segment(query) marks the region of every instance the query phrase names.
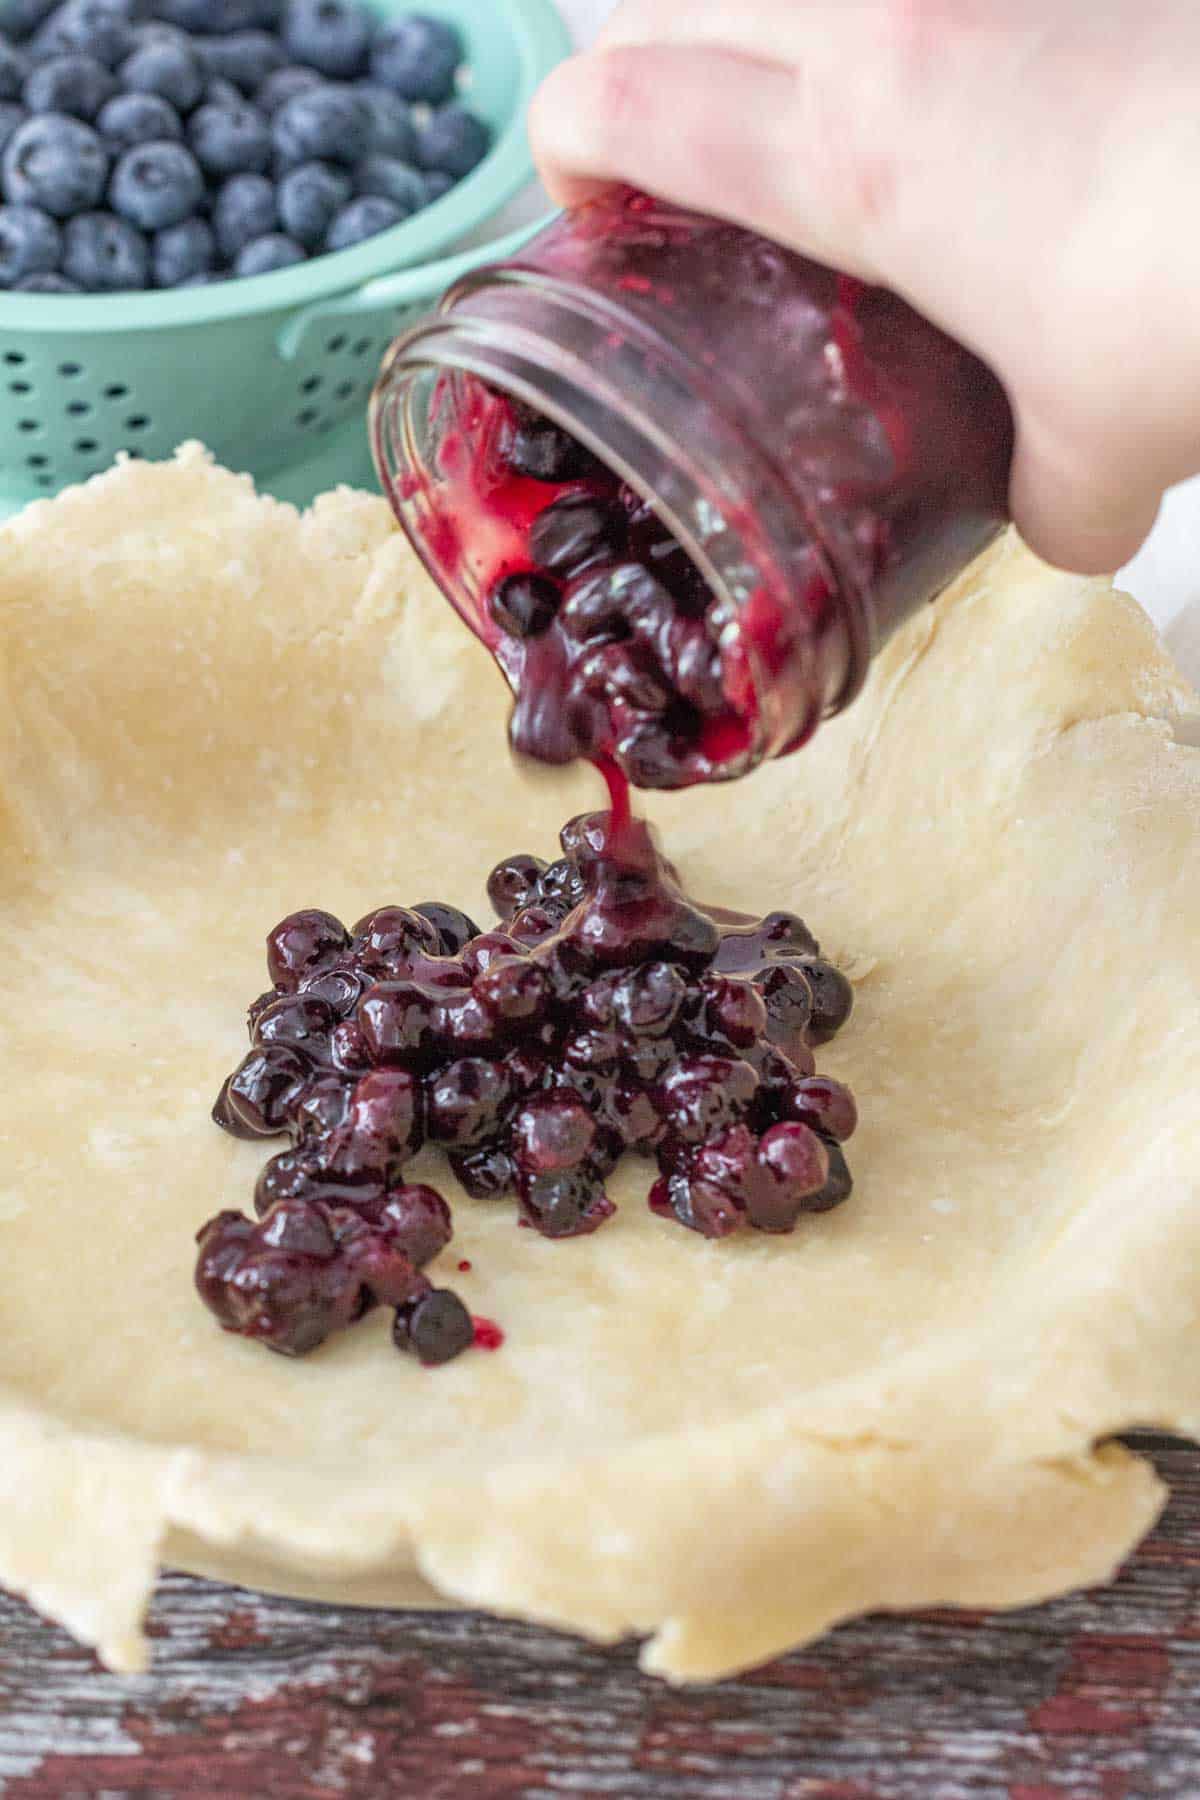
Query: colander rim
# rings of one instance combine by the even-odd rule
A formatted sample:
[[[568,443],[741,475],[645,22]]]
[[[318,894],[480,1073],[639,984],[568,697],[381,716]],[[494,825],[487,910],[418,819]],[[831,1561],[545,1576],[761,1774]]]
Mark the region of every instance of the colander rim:
[[[569,28],[553,0],[486,0],[507,25],[520,60],[522,75],[508,122],[479,166],[447,195],[408,220],[352,249],[329,253],[291,269],[196,288],[79,296],[0,293],[0,334],[104,335],[156,329],[173,330],[305,307],[383,276],[429,262],[487,222],[534,177],[534,165],[526,128],[526,113],[534,85],[573,48]]]

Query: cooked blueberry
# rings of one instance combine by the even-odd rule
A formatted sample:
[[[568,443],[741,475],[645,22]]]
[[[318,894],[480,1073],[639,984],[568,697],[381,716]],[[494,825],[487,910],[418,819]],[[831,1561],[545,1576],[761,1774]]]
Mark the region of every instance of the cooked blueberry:
[[[312,994],[293,994],[279,997],[258,1014],[254,1023],[254,1040],[259,1043],[283,1043],[310,1053],[323,1051],[336,1019],[333,1009]]]
[[[581,1101],[559,1093],[533,1095],[523,1102],[512,1123],[513,1154],[519,1169],[530,1176],[576,1168],[584,1162],[595,1141],[596,1128],[591,1113]]]
[[[208,175],[219,179],[240,173],[263,173],[271,163],[272,145],[269,121],[248,103],[242,102],[235,106],[201,105],[189,121],[189,141],[196,159]]]
[[[107,142],[119,149],[127,149],[143,143],[183,139],[183,127],[178,114],[168,101],[155,94],[121,93],[108,100],[101,109],[96,122],[98,129]]]
[[[498,1134],[503,1114],[513,1098],[513,1087],[503,1065],[481,1058],[463,1058],[449,1064],[426,1083],[427,1129],[432,1140],[457,1149],[474,1149]]]
[[[275,148],[285,167],[315,160],[322,160],[352,167],[367,153],[371,134],[371,113],[363,100],[351,90],[326,85],[295,94],[274,113],[271,123]]]
[[[164,41],[149,43],[138,49],[120,65],[119,78],[124,90],[157,94],[168,101],[179,113],[188,113],[201,100],[207,79],[203,64],[189,45]]]
[[[354,89],[370,112],[371,120],[370,154],[379,154],[408,165],[414,162],[416,151],[416,130],[408,103],[384,86],[368,82],[359,82]]]
[[[112,209],[142,230],[155,231],[180,223],[195,212],[204,194],[204,177],[192,154],[185,145],[172,141],[161,141],[136,146],[121,155],[114,168],[110,190]]]
[[[415,958],[439,954],[440,940],[436,926],[426,917],[409,908],[382,906],[356,923],[354,937],[363,966],[376,972],[397,975],[411,973]]]
[[[229,83],[245,97],[250,97],[272,76],[280,72],[287,65],[287,57],[277,38],[271,33],[260,30],[245,30],[199,40],[196,49],[209,75]]]
[[[785,1232],[793,1229],[801,1212],[808,1209],[806,1203],[822,1195],[828,1183],[829,1161],[826,1146],[816,1134],[801,1122],[784,1122],[770,1128],[761,1138],[758,1149],[759,1178],[751,1183],[747,1198],[747,1215],[750,1223],[760,1230]]]
[[[595,465],[590,453],[555,424],[521,403],[513,400],[511,422],[505,445],[505,458],[515,472],[546,483],[559,483],[581,478]]]
[[[812,992],[812,1014],[808,1040],[819,1047],[839,1032],[850,1016],[854,1001],[853,987],[843,973],[824,959],[810,958],[802,961],[800,966]]]
[[[418,131],[416,155],[418,164],[424,169],[443,172],[457,179],[464,179],[487,155],[491,142],[490,130],[478,117],[457,103],[440,107]]]
[[[0,206],[0,285],[10,287],[27,276],[58,271],[63,248],[61,231],[56,221],[47,213],[33,206]]]
[[[423,902],[412,908],[413,912],[426,919],[437,933],[440,941],[440,955],[457,956],[471,940],[481,935],[479,927],[460,909],[438,902]]]
[[[363,196],[353,200],[339,211],[332,223],[326,236],[326,248],[332,252],[349,249],[403,222],[407,214],[392,201],[378,196]]]
[[[679,1058],[667,1071],[654,1096],[658,1110],[676,1136],[685,1142],[700,1143],[739,1121],[754,1101],[758,1085],[756,1073],[747,1063],[736,1059],[702,1055]]]
[[[398,1349],[415,1354],[425,1366],[438,1366],[450,1361],[472,1345],[474,1338],[474,1323],[462,1301],[451,1290],[433,1289],[396,1310],[393,1339]]]
[[[156,233],[152,247],[152,271],[155,285],[160,288],[173,288],[198,275],[210,272],[215,266],[217,255],[216,240],[211,226],[203,219],[194,217]]]
[[[310,249],[316,250],[323,246],[333,220],[353,196],[353,185],[349,174],[328,163],[316,161],[301,164],[286,173],[278,183],[277,200],[280,223],[291,236]]]
[[[336,1069],[347,1074],[364,1074],[372,1064],[371,1050],[361,1026],[355,1018],[342,1018],[334,1027],[330,1034],[329,1045],[331,1061]]]
[[[196,1283],[201,1296],[226,1330],[253,1338],[286,1355],[303,1355],[378,1304],[400,1307],[429,1288],[404,1252],[396,1228],[383,1216],[377,1226],[351,1212],[304,1201],[281,1201],[257,1224],[227,1211],[211,1221],[200,1233]]]
[[[130,223],[107,212],[82,213],[66,222],[63,240],[63,274],[86,291],[96,293],[140,290],[148,286],[150,253],[146,238]]]
[[[499,1146],[486,1146],[481,1149],[463,1154],[450,1154],[450,1165],[461,1185],[471,1197],[479,1199],[493,1199],[512,1191],[516,1182],[516,1167],[510,1156]]]
[[[560,575],[577,574],[599,557],[619,558],[624,548],[626,529],[624,513],[616,504],[584,494],[565,496],[554,502],[536,518],[530,532],[530,552],[538,565]]]
[[[506,932],[496,930],[483,934],[472,940],[461,955],[461,964],[464,970],[472,979],[502,958],[527,954],[526,949]]]
[[[396,1236],[415,1268],[422,1268],[439,1254],[451,1240],[453,1235],[451,1216],[446,1202],[435,1190],[424,1184],[412,1184],[389,1190],[380,1218]]]
[[[461,43],[455,30],[444,21],[419,15],[410,15],[383,25],[376,35],[370,54],[370,68],[373,79],[411,102],[422,101],[436,106],[449,99],[454,90],[455,76],[463,55]]]
[[[98,134],[79,120],[58,114],[44,114],[29,119],[16,130],[5,149],[3,165],[4,196],[10,204],[37,206],[59,219],[94,208],[104,195],[110,160]]]
[[[285,1045],[258,1046],[249,1053],[230,1080],[227,1097],[228,1108],[246,1129],[259,1135],[271,1135],[285,1128],[287,1102],[303,1083],[307,1072],[304,1062],[294,1050]]]
[[[379,982],[365,993],[358,1006],[358,1022],[363,1032],[370,1055],[377,1061],[426,1062],[436,1055],[441,1046],[441,1004],[433,993],[410,982]]]
[[[675,1023],[688,992],[686,979],[677,967],[665,962],[651,962],[618,977],[612,989],[613,1016],[625,1030],[637,1036],[661,1036],[667,1034]]]
[[[404,1164],[419,1152],[424,1138],[424,1114],[419,1079],[406,1069],[381,1067],[365,1074],[355,1083],[345,1120],[322,1141],[322,1156],[333,1174],[350,1181],[376,1178],[393,1179]]]
[[[853,1188],[853,1182],[841,1145],[829,1137],[822,1140],[828,1160],[828,1176],[823,1188],[805,1198],[802,1211],[815,1214],[834,1210],[848,1198]]]
[[[365,158],[353,171],[354,191],[361,196],[382,197],[392,202],[408,217],[427,205],[427,191],[424,177],[418,170],[394,156],[375,152]]]
[[[231,177],[220,186],[213,207],[213,225],[220,252],[225,259],[233,261],[248,244],[274,234],[279,224],[276,188],[266,175],[240,174]]]
[[[805,974],[794,964],[779,963],[769,965],[753,978],[765,1002],[767,1017],[767,1031],[772,1040],[787,1050],[792,1044],[804,1041],[813,1017],[813,994]]]
[[[271,233],[244,246],[235,259],[233,272],[240,277],[252,277],[270,274],[296,266],[308,260],[303,246],[290,236],[280,233]]]
[[[289,1122],[301,1137],[323,1138],[343,1123],[349,1106],[352,1082],[343,1072],[315,1076],[307,1081],[289,1103]]]
[[[303,977],[331,962],[348,947],[350,940],[344,925],[327,912],[311,909],[291,914],[272,930],[267,939],[267,961],[270,978],[282,991],[294,991]]]
[[[704,1014],[700,1023],[705,1034],[741,1049],[746,1049],[766,1032],[768,1024],[768,1009],[763,993],[754,983],[744,979],[731,979],[717,976],[706,979],[703,989]]]
[[[583,1235],[594,1231],[610,1217],[615,1210],[600,1181],[583,1169],[573,1168],[554,1172],[534,1175],[522,1181],[520,1193],[523,1210],[530,1221],[545,1237],[556,1238]]]
[[[347,1018],[354,1013],[361,995],[371,984],[373,977],[349,963],[335,962],[331,965],[319,966],[302,976],[300,983],[301,991],[325,1002],[339,1019]]]
[[[513,574],[501,580],[493,589],[489,599],[489,611],[493,620],[503,631],[519,639],[535,637],[545,632],[553,622],[558,609],[559,593],[555,583],[535,574]]]
[[[857,1107],[853,1096],[843,1084],[828,1077],[813,1076],[800,1079],[791,1089],[788,1101],[788,1110],[790,1114],[821,1133],[825,1138],[843,1142],[853,1136],[858,1122]]]
[[[266,78],[254,95],[255,105],[270,118],[289,100],[301,93],[308,92],[323,85],[322,77],[313,69],[299,66],[288,66],[277,70]]]

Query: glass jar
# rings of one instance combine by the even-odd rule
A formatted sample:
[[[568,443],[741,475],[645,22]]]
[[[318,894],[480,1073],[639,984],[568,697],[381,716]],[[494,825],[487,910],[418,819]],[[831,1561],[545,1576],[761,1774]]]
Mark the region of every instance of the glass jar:
[[[557,218],[513,261],[474,273],[448,293],[438,314],[401,337],[384,367],[371,408],[376,463],[393,508],[427,567],[467,622],[497,653],[515,688],[527,664],[512,657],[488,610],[488,594],[503,573],[530,567],[529,530],[547,495],[536,481],[501,482],[493,454],[497,397],[508,395],[561,427],[651,505],[712,590],[708,621],[720,650],[727,713],[708,731],[704,751],[648,785],[672,786],[735,774],[795,748],[858,693],[874,653],[904,619],[944,588],[1005,524],[1014,422],[1002,386],[986,367],[888,291],[847,278],[747,231],[622,190]]]

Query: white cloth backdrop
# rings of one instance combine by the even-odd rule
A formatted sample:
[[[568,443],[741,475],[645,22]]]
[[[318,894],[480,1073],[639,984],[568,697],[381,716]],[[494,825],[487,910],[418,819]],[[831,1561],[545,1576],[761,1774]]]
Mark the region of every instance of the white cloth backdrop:
[[[1181,665],[1193,681],[1200,685],[1200,479],[1176,490],[1169,496],[1155,534],[1135,561],[1120,579],[1154,618],[1167,637]],[[616,0],[559,0],[580,45],[586,44],[615,7]],[[547,203],[544,193],[536,191],[519,200],[510,216],[513,222],[536,218]]]

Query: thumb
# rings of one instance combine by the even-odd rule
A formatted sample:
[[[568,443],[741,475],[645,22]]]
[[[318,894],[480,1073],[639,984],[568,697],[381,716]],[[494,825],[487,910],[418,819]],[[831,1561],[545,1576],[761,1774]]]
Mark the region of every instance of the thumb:
[[[1138,469],[1126,458],[1109,470],[1090,453],[1084,457],[1058,433],[1045,427],[1039,416],[1026,408],[1018,414],[1017,443],[1010,497],[1013,518],[1025,541],[1045,561],[1081,574],[1105,575],[1121,568],[1134,557],[1155,524],[1165,483],[1147,468]]]

